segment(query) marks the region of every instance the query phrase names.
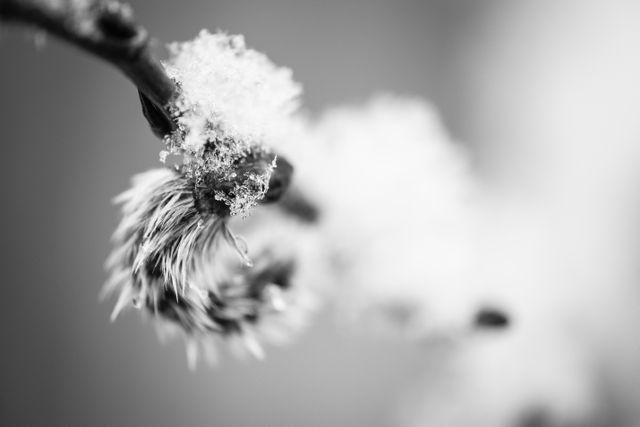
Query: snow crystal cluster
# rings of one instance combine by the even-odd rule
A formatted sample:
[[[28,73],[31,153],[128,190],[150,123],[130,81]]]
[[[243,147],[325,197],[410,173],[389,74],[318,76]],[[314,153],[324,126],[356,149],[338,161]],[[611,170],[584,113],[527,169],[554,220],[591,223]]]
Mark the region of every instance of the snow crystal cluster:
[[[184,174],[195,181],[196,186],[212,181],[231,184],[215,190],[215,198],[229,205],[231,214],[246,214],[264,195],[267,190],[270,176],[277,163],[276,155],[270,151],[270,145],[287,133],[293,114],[297,109],[301,87],[292,80],[290,69],[277,67],[263,54],[246,47],[243,36],[213,33],[203,30],[193,41],[170,44],[171,57],[165,64],[167,72],[179,85],[179,95],[172,108],[178,128],[167,140],[167,150],[160,154],[163,159],[170,153],[184,155]],[[243,175],[238,174],[238,167],[254,164],[261,161],[266,164],[251,172]]]

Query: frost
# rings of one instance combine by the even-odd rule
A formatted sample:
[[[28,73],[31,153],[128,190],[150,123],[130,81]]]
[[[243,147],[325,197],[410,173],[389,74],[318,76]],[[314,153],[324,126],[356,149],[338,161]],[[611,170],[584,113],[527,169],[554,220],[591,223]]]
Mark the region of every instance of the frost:
[[[177,83],[180,89],[180,94],[173,107],[173,113],[179,128],[166,140],[168,149],[172,154],[179,150],[184,156],[183,172],[198,185],[202,184],[208,174],[208,182],[233,183],[232,188],[225,191],[216,191],[216,199],[223,201],[229,206],[232,214],[244,214],[264,196],[273,167],[263,168],[255,173],[238,176],[237,169],[239,162],[249,157],[273,158],[269,151],[270,144],[285,135],[292,125],[292,116],[297,109],[301,87],[292,80],[290,69],[276,67],[266,56],[245,46],[244,38],[239,35],[229,35],[220,32],[213,34],[203,30],[193,41],[170,44],[171,59],[165,64],[167,72]]]
[[[166,160],[169,154],[170,154],[169,151],[163,150],[159,152],[159,161],[162,163],[166,163]]]
[[[211,34],[204,29],[195,40],[188,42],[170,44],[172,58],[166,65],[168,74],[180,83],[181,97],[178,102],[180,116],[179,122],[189,130],[185,140],[185,145],[195,150],[201,148],[205,142],[215,140],[221,141],[234,140],[239,150],[264,141],[277,134],[280,128],[287,125],[288,118],[298,107],[298,98],[302,88],[292,81],[290,69],[276,67],[265,55],[246,47],[243,36],[220,33]]]

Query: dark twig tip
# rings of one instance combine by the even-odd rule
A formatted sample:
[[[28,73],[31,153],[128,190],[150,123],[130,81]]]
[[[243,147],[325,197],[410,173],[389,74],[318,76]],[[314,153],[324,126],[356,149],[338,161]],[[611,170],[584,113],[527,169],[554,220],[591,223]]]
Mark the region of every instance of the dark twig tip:
[[[500,310],[493,308],[482,308],[476,315],[474,320],[474,324],[477,328],[486,329],[503,329],[509,326],[510,320],[508,316]]]
[[[110,1],[102,5],[102,9],[98,19],[98,24],[101,30],[107,35],[113,38],[124,40],[128,40],[133,38],[141,31],[135,22],[133,16],[133,12],[130,6],[126,4],[114,1]]]

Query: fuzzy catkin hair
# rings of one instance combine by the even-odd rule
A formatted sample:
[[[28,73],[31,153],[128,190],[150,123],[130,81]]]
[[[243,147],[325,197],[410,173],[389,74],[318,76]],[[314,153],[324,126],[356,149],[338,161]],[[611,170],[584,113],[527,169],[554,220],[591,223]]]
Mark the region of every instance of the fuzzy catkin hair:
[[[284,227],[277,216],[271,218],[265,230],[257,226],[250,229],[255,254],[250,261],[244,241],[230,231],[228,219],[213,215],[203,216],[196,209],[193,197],[193,183],[176,171],[169,169],[156,169],[134,176],[132,187],[115,199],[122,206],[123,218],[113,236],[114,248],[106,263],[110,278],[104,289],[105,294],[119,294],[112,316],[112,320],[127,306],[145,309],[157,322],[160,335],[181,331],[186,338],[190,366],[194,366],[201,348],[209,360],[215,358],[213,344],[217,337],[236,343],[257,357],[263,356],[261,341],[282,342],[303,325],[306,316],[316,305],[313,295],[302,286],[292,286],[299,266],[300,251],[292,249],[294,240],[305,234],[294,225]]]
[[[225,226],[223,219],[214,216],[202,218],[194,206],[192,185],[178,173],[169,169],[158,169],[134,176],[133,187],[116,198],[114,202],[122,204],[123,219],[113,235],[114,249],[105,264],[112,275],[104,290],[110,292],[122,285],[119,298],[112,315],[113,320],[127,303],[143,304],[148,299],[156,302],[166,286],[172,289],[175,295],[184,295],[193,287],[201,286],[197,272],[206,266],[206,256],[211,253]]]

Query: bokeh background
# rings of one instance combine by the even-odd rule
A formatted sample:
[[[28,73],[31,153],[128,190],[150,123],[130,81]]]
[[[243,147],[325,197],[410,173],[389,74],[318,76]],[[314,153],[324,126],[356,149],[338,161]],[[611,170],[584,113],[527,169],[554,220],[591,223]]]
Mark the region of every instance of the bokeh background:
[[[356,334],[323,312],[308,332],[286,348],[270,348],[265,362],[242,361],[225,356],[219,368],[188,371],[182,342],[160,345],[150,324],[141,322],[137,313],[129,312],[110,324],[111,302],[99,303],[97,294],[106,277],[102,264],[110,248],[108,239],[120,216],[110,199],[128,186],[131,175],[156,166],[161,144],[151,134],[142,116],[134,88],[122,75],[102,62],[56,40],[42,37],[19,29],[1,27],[0,32],[0,137],[4,167],[0,170],[2,290],[0,301],[0,425],[63,425],[376,426],[391,425],[405,389],[422,370],[432,351],[400,340]],[[453,137],[472,148],[477,169],[487,175],[516,174],[491,164],[492,153],[518,151],[517,139],[530,140],[537,126],[552,123],[563,113],[544,115],[558,88],[577,81],[589,86],[589,78],[614,81],[620,98],[628,84],[639,83],[631,74],[640,36],[633,30],[640,18],[635,2],[464,0],[255,0],[167,2],[131,0],[137,18],[157,38],[159,55],[165,42],[191,39],[202,27],[245,34],[248,45],[266,53],[275,63],[293,68],[295,79],[304,85],[304,107],[314,115],[328,106],[364,100],[374,93],[389,91],[425,97],[436,105]]]

